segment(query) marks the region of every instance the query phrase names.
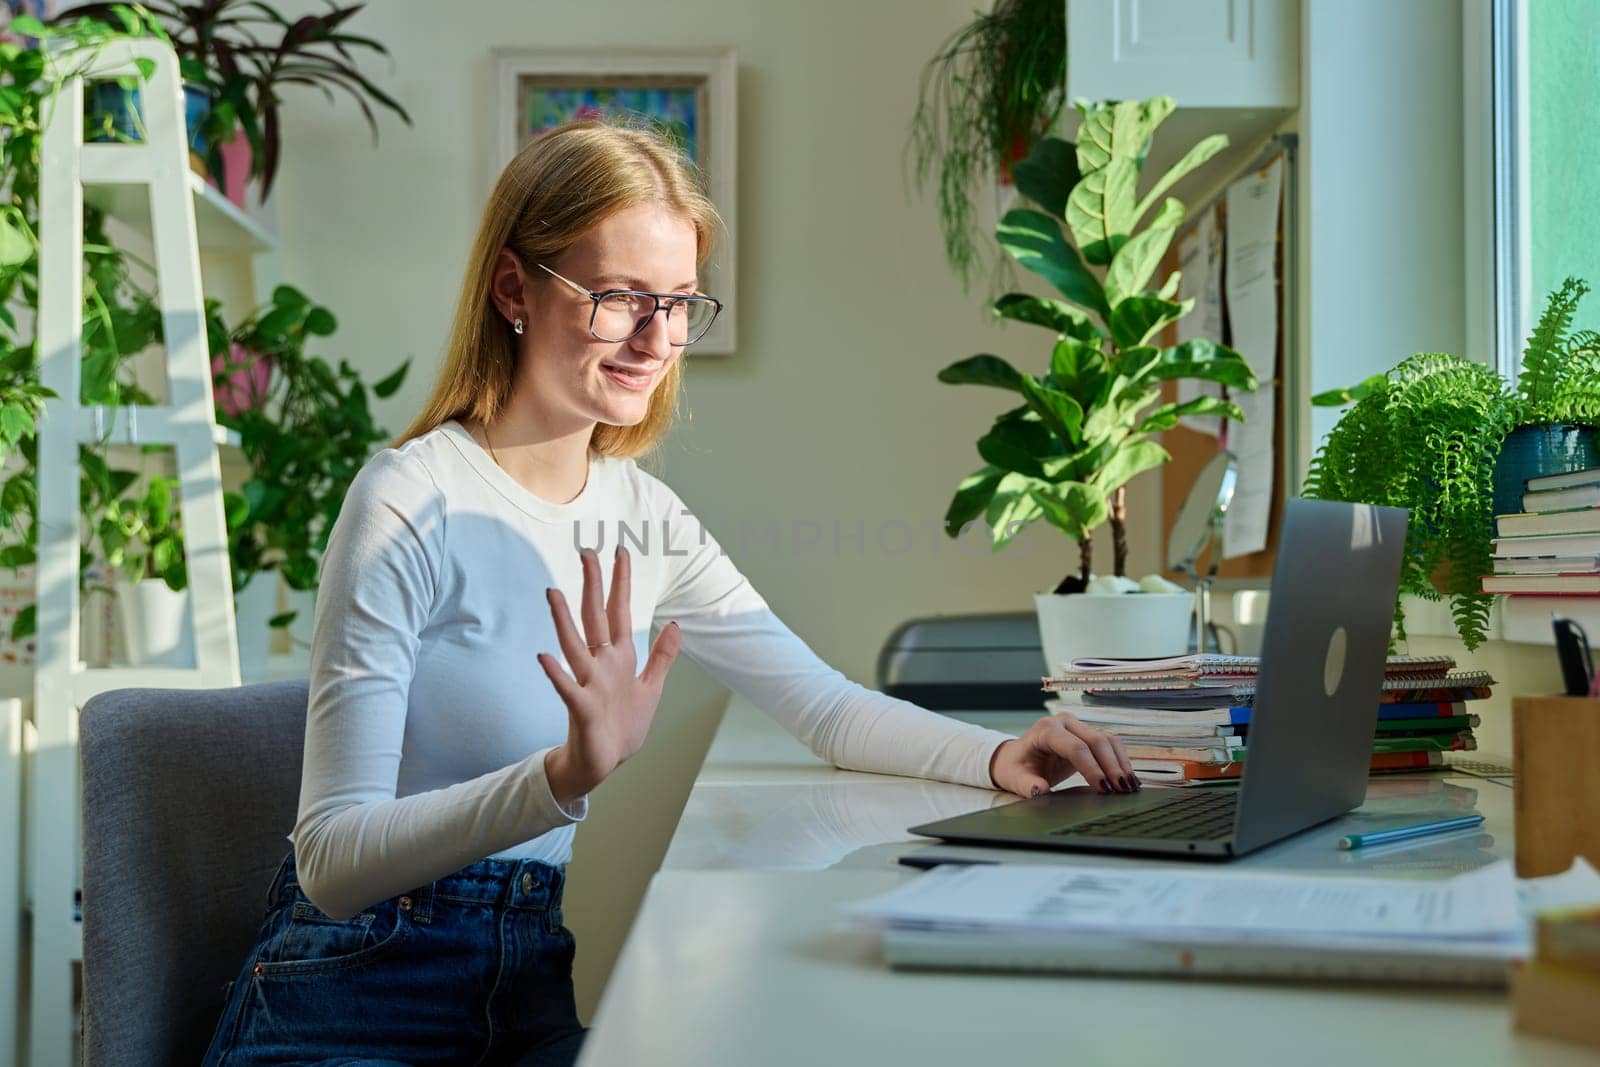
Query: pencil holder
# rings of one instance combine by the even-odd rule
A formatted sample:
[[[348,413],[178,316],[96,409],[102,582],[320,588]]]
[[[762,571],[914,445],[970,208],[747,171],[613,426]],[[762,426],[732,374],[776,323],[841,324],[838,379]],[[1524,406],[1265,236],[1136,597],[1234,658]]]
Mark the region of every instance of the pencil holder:
[[[1513,740],[1516,868],[1518,877],[1531,877],[1564,872],[1579,855],[1600,867],[1600,699],[1561,696],[1513,699]]]

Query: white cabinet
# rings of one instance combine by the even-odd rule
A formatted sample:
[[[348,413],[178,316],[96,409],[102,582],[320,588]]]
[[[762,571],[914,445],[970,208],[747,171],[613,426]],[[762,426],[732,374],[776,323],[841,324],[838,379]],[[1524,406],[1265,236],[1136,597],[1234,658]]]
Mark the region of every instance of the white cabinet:
[[[1069,99],[1143,99],[1158,95],[1172,96],[1182,108],[1226,108],[1290,111],[1299,105],[1299,0],[1067,0],[1067,90]]]

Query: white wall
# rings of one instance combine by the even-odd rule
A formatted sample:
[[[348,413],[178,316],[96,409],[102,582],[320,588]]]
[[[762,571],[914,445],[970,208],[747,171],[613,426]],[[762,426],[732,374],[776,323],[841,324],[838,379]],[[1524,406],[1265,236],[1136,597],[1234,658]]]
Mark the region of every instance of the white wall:
[[[1459,0],[1304,0],[1300,129],[1302,136],[1303,343],[1308,346],[1312,393],[1353,384],[1419,351],[1465,354],[1466,311],[1463,269],[1463,171],[1462,12]],[[1319,442],[1338,419],[1340,408],[1312,410],[1311,442]]]
[[[734,45],[739,54],[739,354],[694,360],[687,376],[686,420],[671,437],[657,470],[692,505],[782,617],[829,663],[870,685],[876,651],[896,623],[923,613],[1031,610],[1031,597],[1075,567],[1076,547],[1042,525],[1014,551],[974,558],[931,536],[959,479],[980,464],[972,444],[1009,399],[996,391],[941,386],[933,375],[948,362],[985,350],[1037,371],[1048,360],[1047,335],[1031,327],[996,328],[984,321],[982,293],[964,294],[943,262],[933,205],[906,195],[900,158],[921,66],[948,33],[973,15],[973,0],[781,3],[774,0],[707,0],[679,6],[600,0],[585,4],[494,0],[458,5],[392,0],[363,10],[350,29],[386,42],[396,62],[364,66],[413,113],[414,129],[387,120],[375,149],[352,106],[327,107],[316,94],[294,96],[286,117],[286,157],[277,194],[286,277],[341,316],[334,352],[376,376],[409,354],[416,368],[402,393],[379,408],[386,425],[398,430],[419,406],[435,370],[466,252],[490,183],[491,47]],[[568,913],[578,937],[580,1002],[591,1007],[678,815],[718,713],[723,690],[684,659],[676,667],[647,749],[600,790],[577,842]],[[737,530],[766,521],[823,523],[820,549],[737,547]],[[1154,570],[1158,497],[1149,476],[1132,491],[1134,572]],[[919,529],[913,550],[895,555],[874,543],[879,524],[894,520]],[[868,532],[864,546],[848,539],[859,522]],[[831,531],[837,522],[846,538],[836,554]]]

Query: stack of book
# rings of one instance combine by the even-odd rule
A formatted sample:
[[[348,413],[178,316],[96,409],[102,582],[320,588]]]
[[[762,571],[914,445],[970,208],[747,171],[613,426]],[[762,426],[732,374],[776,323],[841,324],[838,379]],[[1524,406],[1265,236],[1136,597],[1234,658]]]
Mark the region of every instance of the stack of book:
[[[1075,694],[1075,702],[1060,697],[1047,703],[1050,710],[1063,710],[1120,737],[1140,778],[1152,784],[1187,785],[1238,778],[1248,757],[1248,741],[1260,659],[1206,654],[1155,660],[1075,660],[1063,673],[1043,679],[1046,691]],[[1450,656],[1390,657],[1379,704],[1371,767],[1374,772],[1417,770],[1443,766],[1445,751],[1475,749],[1479,717],[1467,711],[1468,702],[1488,697],[1494,680],[1485,672],[1458,672]]]
[[[1522,500],[1522,513],[1497,515],[1497,536],[1494,542],[1494,573],[1483,578],[1483,592],[1543,596],[1600,596],[1600,467],[1529,479]]]

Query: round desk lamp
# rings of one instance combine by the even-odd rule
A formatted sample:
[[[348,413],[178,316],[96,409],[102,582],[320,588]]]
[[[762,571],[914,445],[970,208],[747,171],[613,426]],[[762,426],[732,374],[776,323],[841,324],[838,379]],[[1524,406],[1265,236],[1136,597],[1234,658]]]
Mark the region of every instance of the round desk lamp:
[[[1194,579],[1194,649],[1199,652],[1207,651],[1210,633],[1209,593],[1222,558],[1225,518],[1234,493],[1237,477],[1236,457],[1226,451],[1219,451],[1199,472],[1177,516],[1169,537],[1166,560],[1168,568]],[[1209,562],[1203,575],[1198,563],[1210,547]]]

